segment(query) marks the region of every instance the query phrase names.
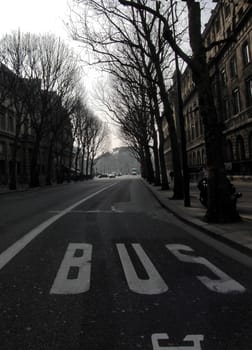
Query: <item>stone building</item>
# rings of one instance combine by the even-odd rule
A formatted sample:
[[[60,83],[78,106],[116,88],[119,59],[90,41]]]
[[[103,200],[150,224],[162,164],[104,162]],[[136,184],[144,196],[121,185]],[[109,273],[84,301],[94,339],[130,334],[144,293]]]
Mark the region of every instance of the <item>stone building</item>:
[[[0,186],[7,186],[10,180],[11,165],[12,163],[15,138],[17,143],[16,171],[18,184],[28,184],[30,179],[31,161],[35,139],[31,119],[24,100],[27,97],[25,93],[28,84],[35,84],[37,89],[41,87],[38,81],[29,81],[19,78],[5,66],[1,63],[0,68]],[[61,162],[67,167],[69,166],[70,151],[73,143],[70,120],[62,106],[57,106],[57,110],[51,111],[51,115],[50,120],[54,120],[51,124],[47,123],[47,129],[41,143],[39,153],[38,170],[41,183],[45,182],[51,140],[54,136],[54,144],[52,160],[52,180],[56,180],[57,170],[60,156],[62,158]],[[55,124],[55,128],[57,128],[57,136],[53,135],[52,124],[57,122],[60,127]],[[20,132],[16,132],[18,127],[20,127]],[[62,123],[58,122],[62,119]]]
[[[211,87],[213,91],[220,125],[223,131],[223,151],[227,173],[231,174],[246,175],[252,175],[252,31],[252,4],[248,1],[236,1],[236,5],[234,9],[228,0],[217,4],[203,32],[206,47],[211,47],[211,43],[218,41],[223,42],[207,51],[207,57],[212,83]],[[199,112],[197,91],[192,80],[192,75],[190,70],[187,66],[181,77],[183,108],[187,147],[188,163],[191,174],[197,174],[201,166],[205,165],[205,155],[204,134],[202,122]],[[170,151],[169,147],[166,147],[167,158]],[[171,91],[171,96],[174,95],[175,85]],[[171,99],[173,102],[177,99]]]
[[[116,173],[120,173],[123,175],[127,174],[131,174],[133,168],[140,175],[140,165],[138,161],[133,157],[130,147],[124,146],[126,147],[122,147],[114,148],[112,152],[108,152],[104,153],[98,157],[95,162],[95,170],[96,174],[106,174],[114,172]]]

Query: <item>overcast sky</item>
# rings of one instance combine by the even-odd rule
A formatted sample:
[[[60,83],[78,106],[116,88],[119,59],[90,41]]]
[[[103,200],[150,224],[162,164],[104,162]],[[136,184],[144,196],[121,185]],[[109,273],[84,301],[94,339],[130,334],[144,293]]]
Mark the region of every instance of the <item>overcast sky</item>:
[[[67,0],[1,0],[0,15],[0,36],[15,30],[19,29],[23,32],[42,33],[50,32],[61,37],[72,46],[73,44],[64,26],[63,20],[67,21],[68,8],[68,4]],[[90,91],[90,98],[92,102],[91,108],[95,111],[95,106],[96,104],[91,98],[92,91],[95,91],[96,83],[101,78],[100,74],[92,70],[86,68],[85,72],[89,73],[84,76],[84,78],[86,89]],[[209,5],[206,7],[208,8],[213,6],[212,0],[202,0]],[[116,146],[119,144],[115,135],[113,137],[113,145]]]
[[[0,17],[0,34],[1,38],[5,34],[18,29],[22,32],[41,33],[52,33],[63,38],[66,42],[72,46],[73,44],[70,37],[65,28],[63,21],[67,21],[68,11],[68,4],[67,0],[1,0]],[[83,80],[84,80],[86,88],[89,92],[90,108],[96,112],[101,116],[100,112],[96,110],[95,106],[97,105],[92,98],[93,92],[95,90],[96,84],[100,77],[100,73],[87,67],[83,69],[86,73]],[[112,135],[113,147],[119,146],[119,142],[116,135]]]
[[[0,30],[1,34],[20,28],[24,32],[28,31],[31,32],[51,32],[66,38],[67,37],[62,20],[67,16],[67,0],[1,0],[0,23]]]

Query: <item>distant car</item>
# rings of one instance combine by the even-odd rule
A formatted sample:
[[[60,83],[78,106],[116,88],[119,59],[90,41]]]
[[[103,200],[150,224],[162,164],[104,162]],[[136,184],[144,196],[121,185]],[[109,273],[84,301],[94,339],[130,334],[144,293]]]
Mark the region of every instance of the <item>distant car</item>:
[[[115,173],[111,173],[110,175],[109,173],[109,178],[115,178],[116,176],[116,174]]]
[[[106,174],[101,174],[97,176],[99,177],[97,178],[107,178],[109,176]]]
[[[131,175],[137,175],[137,173],[134,169],[131,173]]]

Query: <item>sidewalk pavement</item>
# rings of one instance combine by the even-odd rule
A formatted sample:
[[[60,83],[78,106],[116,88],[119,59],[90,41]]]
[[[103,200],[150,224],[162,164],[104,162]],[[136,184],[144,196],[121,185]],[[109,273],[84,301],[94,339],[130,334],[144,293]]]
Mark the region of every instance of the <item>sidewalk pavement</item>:
[[[243,206],[238,209],[242,219],[241,222],[223,224],[211,223],[207,223],[203,221],[206,210],[201,204],[199,200],[199,192],[195,183],[190,183],[190,189],[191,207],[184,207],[184,200],[174,200],[170,199],[173,194],[173,190],[168,190],[162,191],[160,187],[149,184],[145,181],[143,181],[162,206],[172,213],[181,220],[197,228],[211,236],[251,256],[252,256],[252,205],[243,201]],[[245,211],[243,216],[243,208],[250,209]]]

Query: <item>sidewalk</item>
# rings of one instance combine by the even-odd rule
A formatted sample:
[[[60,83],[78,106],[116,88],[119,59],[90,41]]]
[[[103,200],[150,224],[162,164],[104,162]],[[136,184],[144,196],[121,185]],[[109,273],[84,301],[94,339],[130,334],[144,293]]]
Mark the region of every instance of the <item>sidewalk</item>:
[[[59,184],[57,183],[53,183],[50,185],[46,185],[44,184],[40,186],[32,188],[30,188],[28,184],[20,185],[18,185],[16,190],[11,190],[7,187],[9,186],[1,186],[0,184],[0,195],[3,194],[14,194],[18,192],[33,191],[38,191],[42,189],[49,188],[51,188],[62,185],[67,185],[68,183],[66,182],[64,182]]]
[[[191,207],[184,207],[184,200],[170,200],[174,192],[171,190],[162,191],[159,187],[151,185],[144,181],[145,184],[160,203],[161,205],[171,212],[177,217],[183,221],[197,228],[211,236],[247,254],[252,255],[252,205],[244,199],[241,208],[240,208],[238,203],[238,209],[242,219],[241,222],[226,224],[212,224],[204,222],[203,219],[206,209],[201,204],[199,200],[199,192],[195,183],[191,183],[190,187],[191,189],[190,193],[191,199]]]
[[[29,187],[28,185],[18,185],[16,190],[11,190],[7,187],[9,186],[0,185],[0,194],[12,193],[26,191],[30,188]]]

